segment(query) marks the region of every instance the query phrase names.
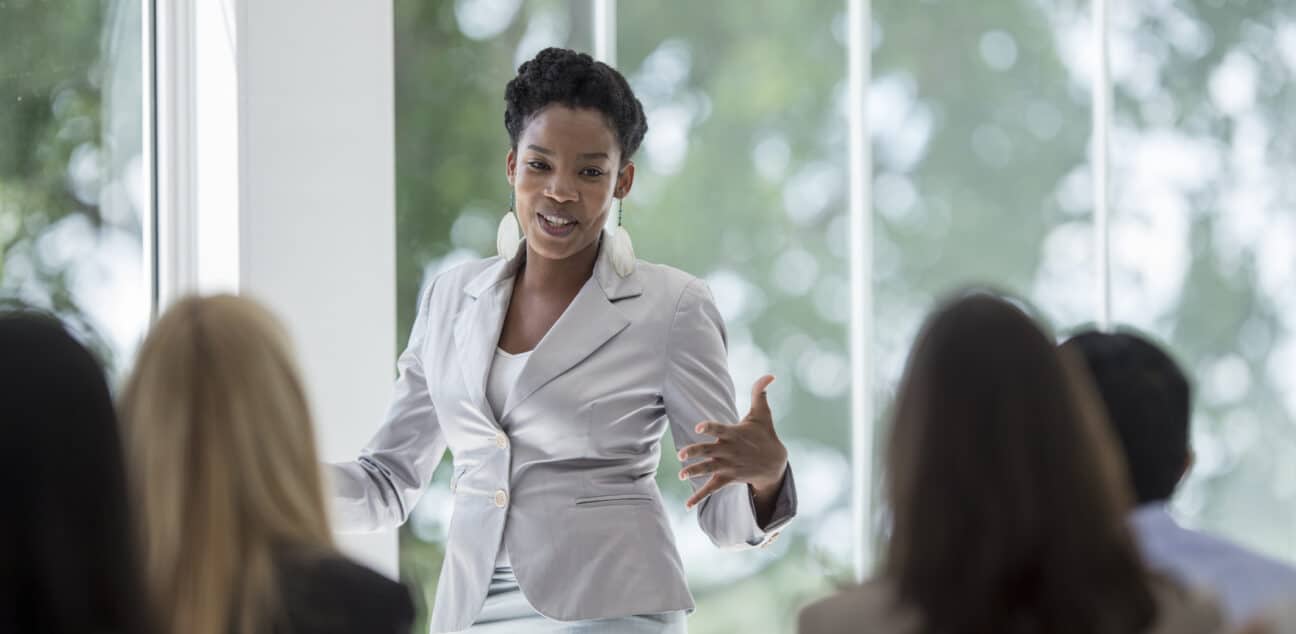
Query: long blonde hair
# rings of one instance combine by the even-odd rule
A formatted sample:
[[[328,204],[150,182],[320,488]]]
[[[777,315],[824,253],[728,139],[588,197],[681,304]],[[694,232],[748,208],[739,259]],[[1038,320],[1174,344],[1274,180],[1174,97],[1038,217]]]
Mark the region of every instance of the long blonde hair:
[[[121,404],[130,479],[140,513],[146,579],[153,613],[165,631],[198,634],[257,633],[271,630],[279,604],[274,561],[286,550],[325,555],[334,550],[328,524],[310,413],[284,330],[269,312],[252,301],[228,295],[182,299],[160,318],[143,344]]]

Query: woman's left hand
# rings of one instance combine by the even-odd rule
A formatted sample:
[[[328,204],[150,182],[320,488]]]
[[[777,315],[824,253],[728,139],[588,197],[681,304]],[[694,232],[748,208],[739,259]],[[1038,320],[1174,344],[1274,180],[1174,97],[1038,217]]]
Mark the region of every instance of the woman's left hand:
[[[690,497],[686,504],[689,509],[724,486],[734,482],[747,482],[759,498],[777,492],[782,482],[787,465],[787,451],[775,432],[774,423],[765,392],[767,386],[774,381],[774,376],[766,375],[756,381],[752,390],[752,405],[747,415],[736,424],[707,421],[697,424],[696,432],[714,437],[713,441],[694,444],[681,449],[678,455],[681,460],[702,458],[697,462],[680,471],[681,480],[710,474],[710,479]]]

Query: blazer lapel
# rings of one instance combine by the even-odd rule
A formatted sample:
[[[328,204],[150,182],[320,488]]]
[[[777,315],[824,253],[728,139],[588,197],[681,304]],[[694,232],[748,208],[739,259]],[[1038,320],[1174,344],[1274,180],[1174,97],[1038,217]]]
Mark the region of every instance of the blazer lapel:
[[[498,343],[507,309],[520,257],[516,256],[510,260],[501,260],[479,274],[464,287],[464,292],[474,298],[457,316],[453,325],[453,336],[458,352],[459,361],[470,398],[486,418],[493,420],[494,416],[487,402],[485,392],[487,379]]]
[[[617,275],[605,250],[601,249],[593,274],[549,331],[542,339],[528,360],[507,399],[501,418],[508,416],[511,411],[543,386],[574,367],[628,326],[630,322],[613,302],[640,295],[643,289],[635,272],[624,278]]]

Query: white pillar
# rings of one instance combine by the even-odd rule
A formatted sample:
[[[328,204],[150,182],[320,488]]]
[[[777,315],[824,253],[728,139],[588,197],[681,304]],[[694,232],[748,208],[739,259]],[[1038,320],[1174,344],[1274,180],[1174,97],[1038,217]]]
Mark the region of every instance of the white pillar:
[[[857,582],[862,582],[872,571],[873,559],[871,514],[873,509],[872,483],[874,432],[870,374],[873,313],[871,250],[872,242],[872,213],[871,196],[872,158],[868,122],[868,90],[871,72],[871,4],[869,0],[848,0],[848,44],[850,264],[851,312],[850,329],[852,464],[852,500],[854,543],[853,568]]]
[[[159,77],[174,80],[159,85],[159,128],[163,132],[159,140],[159,272],[164,306],[184,292],[230,290],[264,301],[290,328],[316,418],[321,457],[327,461],[353,458],[380,422],[389,397],[396,354],[393,3],[343,0],[179,0],[160,4],[183,7],[159,14],[160,30],[171,29],[159,54]],[[380,534],[342,537],[343,550],[391,576],[397,573],[396,531]],[[176,69],[161,63],[171,54]]]

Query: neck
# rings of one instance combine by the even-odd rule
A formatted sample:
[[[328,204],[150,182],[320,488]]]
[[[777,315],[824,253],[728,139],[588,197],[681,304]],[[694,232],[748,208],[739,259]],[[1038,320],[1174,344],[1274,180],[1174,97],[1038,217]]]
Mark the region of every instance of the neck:
[[[527,244],[526,260],[518,274],[517,284],[529,292],[575,294],[592,275],[599,253],[601,237],[587,247],[570,257],[556,260],[541,257]]]

